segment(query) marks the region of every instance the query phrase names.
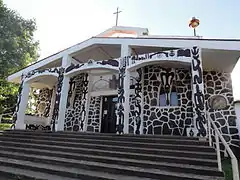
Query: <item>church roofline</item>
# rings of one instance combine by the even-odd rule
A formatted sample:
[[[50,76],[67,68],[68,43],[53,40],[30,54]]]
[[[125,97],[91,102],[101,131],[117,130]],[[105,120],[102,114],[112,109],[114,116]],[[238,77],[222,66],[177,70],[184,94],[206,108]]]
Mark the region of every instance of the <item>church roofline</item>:
[[[211,39],[197,38],[199,37],[194,38],[190,38],[182,37],[184,38],[176,37],[163,37],[165,36],[157,37],[145,36],[143,37],[93,37],[65,49],[38,61],[9,76],[7,79],[10,81],[13,79],[22,75],[22,73],[37,69],[61,58],[66,54],[72,54],[80,50],[95,44],[121,44],[126,43],[132,46],[148,46],[175,47],[184,48],[188,47],[197,46],[208,49],[231,50],[240,51],[240,39]],[[156,40],[164,40],[162,41],[154,41]],[[173,39],[176,42],[172,42]]]

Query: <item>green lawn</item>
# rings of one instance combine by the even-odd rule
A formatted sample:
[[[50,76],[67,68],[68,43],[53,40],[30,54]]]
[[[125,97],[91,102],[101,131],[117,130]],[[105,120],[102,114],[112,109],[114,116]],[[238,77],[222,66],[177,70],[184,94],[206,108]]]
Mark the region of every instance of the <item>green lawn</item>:
[[[231,159],[224,159],[222,162],[222,166],[225,176],[225,180],[232,180],[233,178],[232,174],[232,170]],[[238,165],[240,165],[240,161],[238,161]],[[239,171],[240,173],[240,170]]]
[[[0,131],[1,131],[11,128],[12,124],[0,123]]]

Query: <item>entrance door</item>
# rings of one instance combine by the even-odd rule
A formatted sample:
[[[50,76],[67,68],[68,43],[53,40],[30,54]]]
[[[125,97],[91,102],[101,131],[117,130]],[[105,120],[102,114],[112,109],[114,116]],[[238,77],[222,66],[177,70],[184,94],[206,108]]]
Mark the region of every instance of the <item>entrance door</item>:
[[[117,96],[105,96],[103,97],[102,112],[101,128],[101,132],[104,133],[116,133],[116,121],[117,117],[116,116],[116,112],[115,114],[118,99]]]

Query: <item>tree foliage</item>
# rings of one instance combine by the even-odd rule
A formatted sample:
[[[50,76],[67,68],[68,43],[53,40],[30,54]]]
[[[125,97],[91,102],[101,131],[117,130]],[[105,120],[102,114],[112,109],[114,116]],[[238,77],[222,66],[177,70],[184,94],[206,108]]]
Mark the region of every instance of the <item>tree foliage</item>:
[[[8,109],[13,107],[16,102],[18,85],[11,83],[7,82],[6,78],[13,73],[25,67],[31,63],[37,60],[38,54],[37,55],[38,47],[38,42],[33,39],[33,34],[36,29],[36,25],[35,20],[30,19],[30,20],[22,18],[18,13],[10,9],[5,5],[4,5],[2,0],[0,0],[0,114]]]

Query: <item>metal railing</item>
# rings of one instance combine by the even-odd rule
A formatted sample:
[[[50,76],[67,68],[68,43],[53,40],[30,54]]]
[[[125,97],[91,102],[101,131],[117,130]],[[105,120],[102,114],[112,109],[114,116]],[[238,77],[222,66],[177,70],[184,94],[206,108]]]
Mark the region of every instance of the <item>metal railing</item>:
[[[222,171],[222,167],[221,156],[220,150],[219,139],[220,139],[225,148],[229,155],[231,159],[232,169],[233,176],[233,180],[239,180],[238,162],[236,157],[227,143],[222,135],[218,129],[216,125],[210,116],[209,112],[207,113],[208,121],[209,145],[212,146],[213,146],[211,130],[211,126],[212,128],[213,126],[212,130],[215,132],[214,135],[216,145],[217,159],[218,163],[218,167],[219,171]]]

